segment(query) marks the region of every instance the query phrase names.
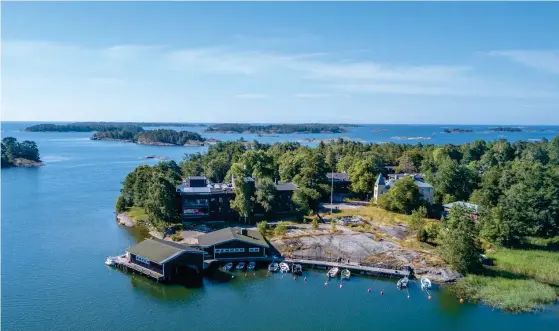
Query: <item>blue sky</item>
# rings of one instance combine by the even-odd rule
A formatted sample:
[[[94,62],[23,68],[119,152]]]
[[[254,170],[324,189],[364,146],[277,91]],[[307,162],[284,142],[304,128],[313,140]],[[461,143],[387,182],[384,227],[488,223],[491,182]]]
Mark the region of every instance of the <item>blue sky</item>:
[[[104,120],[109,121],[248,122],[454,123],[461,124],[559,124],[559,3],[417,3],[388,3],[366,2],[340,3],[258,3],[172,2],[168,3],[92,2],[68,3],[4,3],[2,7],[2,120],[56,121]]]

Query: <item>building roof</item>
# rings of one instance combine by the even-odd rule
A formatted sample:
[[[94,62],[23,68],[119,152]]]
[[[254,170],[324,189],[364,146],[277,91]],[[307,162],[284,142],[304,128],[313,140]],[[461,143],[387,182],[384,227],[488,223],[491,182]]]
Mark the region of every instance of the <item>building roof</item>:
[[[241,228],[237,227],[229,227],[223,229],[204,234],[198,237],[198,241],[201,246],[212,246],[229,241],[237,240],[264,247],[269,247],[268,243],[258,231],[250,229],[247,229],[247,236],[241,234]]]
[[[204,176],[188,176],[188,179],[197,180],[206,180],[208,179]]]
[[[350,181],[350,178],[348,174],[344,172],[328,172],[326,175],[329,180],[333,180],[332,179],[340,181]]]
[[[472,209],[476,212],[478,211],[478,205],[462,201],[457,201],[455,202],[454,202],[443,205],[443,207],[451,209],[452,208],[456,205],[457,205]]]
[[[296,184],[289,182],[285,183],[279,183],[275,184],[275,187],[277,191],[294,191],[298,189],[298,187]]]
[[[381,175],[383,174],[379,174],[379,175],[375,183],[375,185],[384,185],[386,184],[383,176]]]
[[[423,181],[422,181],[415,179],[414,181],[418,187],[423,188],[431,188],[434,187],[430,184]]]
[[[127,249],[127,252],[147,259],[158,264],[162,264],[186,252],[204,253],[202,251],[193,247],[159,239],[151,238],[143,241]]]

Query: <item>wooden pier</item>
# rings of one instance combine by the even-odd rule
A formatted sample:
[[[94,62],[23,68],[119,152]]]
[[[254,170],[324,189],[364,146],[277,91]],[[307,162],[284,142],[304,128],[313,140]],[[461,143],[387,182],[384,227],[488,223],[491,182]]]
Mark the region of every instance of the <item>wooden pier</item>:
[[[125,255],[121,255],[114,258],[115,266],[125,271],[133,270],[145,275],[153,278],[158,281],[162,281],[164,278],[163,274],[155,271],[148,268],[143,267],[137,264],[131,263],[128,260]]]
[[[347,264],[335,262],[314,260],[300,259],[293,259],[287,258],[282,261],[288,263],[297,263],[302,265],[303,267],[307,268],[324,269],[322,270],[328,269],[333,267],[337,267],[343,269],[349,269],[352,273],[357,274],[373,276],[394,277],[400,278],[405,276],[410,277],[410,270],[399,270],[365,266],[357,264]]]

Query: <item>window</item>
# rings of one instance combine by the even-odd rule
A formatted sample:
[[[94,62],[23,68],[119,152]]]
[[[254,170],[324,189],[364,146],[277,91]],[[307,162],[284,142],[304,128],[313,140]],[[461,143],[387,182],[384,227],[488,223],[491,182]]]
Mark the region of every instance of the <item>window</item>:
[[[260,250],[260,248],[249,248],[249,252],[256,253],[254,252],[259,252]]]
[[[215,253],[217,254],[222,253],[244,253],[245,251],[245,249],[243,248],[227,248],[225,249],[215,249]]]
[[[136,261],[146,264],[150,264],[150,260],[147,259],[140,256],[136,256]]]

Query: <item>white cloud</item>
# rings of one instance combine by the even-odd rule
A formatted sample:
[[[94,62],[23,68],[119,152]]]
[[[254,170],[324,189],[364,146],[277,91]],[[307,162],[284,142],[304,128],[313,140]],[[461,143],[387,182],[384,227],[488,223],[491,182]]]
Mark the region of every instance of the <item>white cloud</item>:
[[[265,94],[253,93],[246,93],[242,94],[239,94],[235,95],[235,98],[242,99],[265,99],[269,98],[269,95]]]
[[[489,56],[503,57],[522,65],[529,67],[551,74],[559,74],[559,50],[508,50],[506,51],[493,51],[488,53]]]

